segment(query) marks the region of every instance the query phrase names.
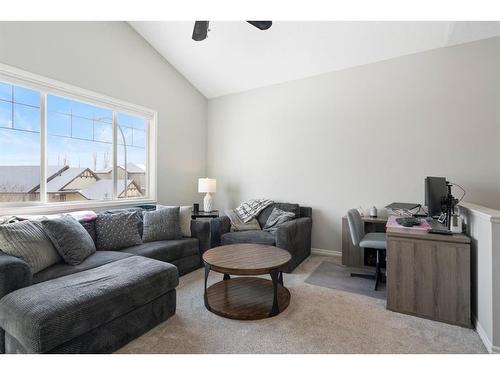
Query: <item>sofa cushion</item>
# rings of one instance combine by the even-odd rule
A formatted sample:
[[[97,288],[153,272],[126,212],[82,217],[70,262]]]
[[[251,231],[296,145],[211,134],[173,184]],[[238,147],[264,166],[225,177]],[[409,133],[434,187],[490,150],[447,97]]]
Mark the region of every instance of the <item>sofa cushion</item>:
[[[142,243],[141,234],[140,236],[138,225],[140,218],[138,212],[129,212],[125,211],[111,214],[99,214],[96,219],[97,247],[98,250],[119,250],[124,248]]]
[[[0,325],[8,334],[16,339],[28,352],[43,353],[116,319],[142,306],[172,290],[178,285],[178,275],[176,267],[170,264],[141,257],[132,256],[97,268],[58,278],[17,290],[4,297],[0,302]]]
[[[27,263],[32,273],[36,273],[48,267],[61,261],[61,258],[48,237],[45,233],[40,223],[36,221],[22,221],[9,224],[0,225],[0,250],[7,254],[14,256],[21,259]]]
[[[182,238],[180,219],[180,211],[179,207],[168,207],[152,211],[148,211],[144,213],[143,224],[143,234],[142,238],[143,242],[148,242],[164,240],[173,240]]]
[[[241,243],[251,243],[269,245],[275,245],[275,236],[267,231],[257,230],[253,230],[249,231],[233,232],[223,234],[221,237],[221,241],[222,245],[234,244]]]
[[[195,238],[182,238],[184,239],[159,241],[151,242],[123,249],[123,252],[135,255],[138,255],[166,262],[171,262],[181,258],[193,255],[199,255],[199,241]]]
[[[98,251],[91,255],[78,265],[74,266],[61,262],[45,269],[33,275],[33,283],[38,283],[60,277],[65,276],[90,269],[122,259],[132,256],[133,255],[127,253],[114,251]]]
[[[284,203],[275,203],[267,207],[259,214],[257,218],[262,229],[264,227],[266,223],[274,208],[278,208],[284,211],[286,211],[291,212],[295,214],[295,218],[299,218],[300,216],[300,207],[298,204]]]
[[[6,254],[0,251],[0,299],[14,290],[31,285],[33,276],[28,264],[19,258]],[[2,353],[1,340],[2,333],[0,327],[0,353]]]
[[[95,243],[90,235],[86,230],[76,219],[68,215],[66,215],[59,218],[42,220],[41,223],[46,233],[51,240],[54,246],[65,262],[71,265],[78,265],[96,251]]]

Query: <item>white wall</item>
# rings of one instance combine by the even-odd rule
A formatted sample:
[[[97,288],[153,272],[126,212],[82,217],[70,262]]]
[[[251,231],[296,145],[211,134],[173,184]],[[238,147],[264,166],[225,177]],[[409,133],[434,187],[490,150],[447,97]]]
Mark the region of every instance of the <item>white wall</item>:
[[[164,204],[190,204],[201,199],[197,189],[197,178],[206,175],[206,133],[207,99],[201,94],[125,22],[0,22],[0,62],[34,73],[61,81],[132,103],[142,105],[158,111],[159,138],[158,143],[158,200]]]
[[[429,176],[443,176],[466,187],[468,201],[500,209],[500,72],[500,37],[416,54],[350,69],[209,100],[208,113],[208,175],[217,178],[216,206],[221,209],[233,207],[246,198],[263,197],[313,206],[313,248],[341,250],[341,218],[350,207],[375,205],[381,207],[394,201],[424,203],[424,177]]]
[[[486,348],[490,352],[500,353],[500,211],[468,203],[462,203],[460,210],[461,215],[465,218],[467,234],[472,238],[471,246],[472,252],[471,262],[472,266],[472,310],[477,332],[480,336]]]

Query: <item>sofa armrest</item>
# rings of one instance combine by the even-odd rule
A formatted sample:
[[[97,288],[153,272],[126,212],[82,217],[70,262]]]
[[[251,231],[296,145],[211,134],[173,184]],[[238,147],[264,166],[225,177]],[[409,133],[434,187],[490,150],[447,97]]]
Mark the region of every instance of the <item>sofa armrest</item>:
[[[0,252],[0,299],[11,292],[24,287],[31,285],[32,281],[32,273],[27,263],[16,257]]]
[[[311,254],[311,241],[312,219],[308,217],[303,217],[285,223],[279,227],[276,233],[276,246],[290,252],[292,256],[292,259],[288,268],[288,272],[292,270],[301,262]]]
[[[199,248],[201,256],[205,251],[209,249],[210,245],[210,225],[208,222],[204,221],[191,220],[191,237],[199,239]]]
[[[231,223],[228,216],[220,216],[220,217],[212,219],[210,222],[211,244],[211,248],[216,247],[221,245],[221,236],[226,233],[230,232]]]

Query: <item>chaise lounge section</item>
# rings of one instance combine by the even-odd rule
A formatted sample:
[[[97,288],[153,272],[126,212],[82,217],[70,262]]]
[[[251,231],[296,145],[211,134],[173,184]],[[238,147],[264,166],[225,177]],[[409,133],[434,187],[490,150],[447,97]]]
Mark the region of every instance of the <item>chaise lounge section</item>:
[[[0,325],[4,332],[3,352],[8,353],[107,353],[112,352],[173,315],[176,308],[176,293],[175,288],[178,284],[178,273],[174,265],[138,256],[129,256],[123,259],[92,269],[67,276],[60,277],[17,290],[4,297],[0,302]]]

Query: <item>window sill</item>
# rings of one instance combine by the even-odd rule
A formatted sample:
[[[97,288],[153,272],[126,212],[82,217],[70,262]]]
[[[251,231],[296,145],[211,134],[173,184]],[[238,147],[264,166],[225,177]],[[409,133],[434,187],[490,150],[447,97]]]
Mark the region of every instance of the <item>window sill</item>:
[[[0,216],[15,215],[20,215],[53,214],[84,210],[102,211],[107,209],[120,208],[148,204],[155,204],[158,202],[153,199],[145,199],[141,200],[135,200],[113,201],[108,202],[104,201],[90,203],[88,202],[80,202],[60,204],[59,203],[39,204],[26,205],[22,206],[0,207]]]

